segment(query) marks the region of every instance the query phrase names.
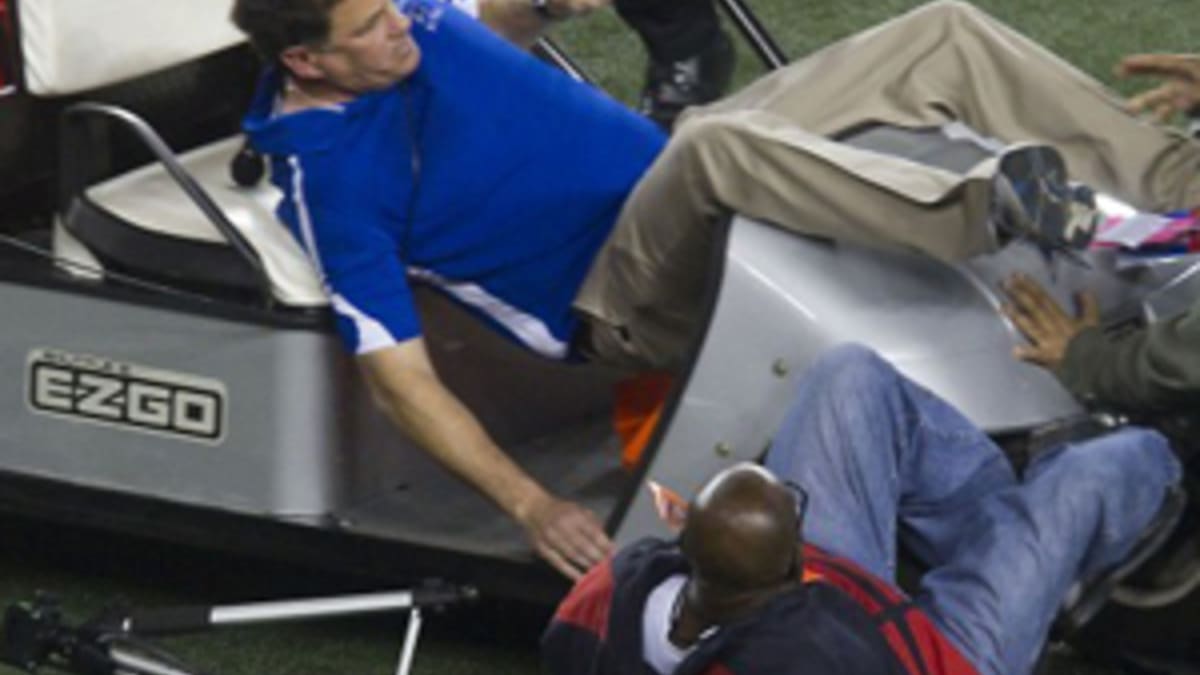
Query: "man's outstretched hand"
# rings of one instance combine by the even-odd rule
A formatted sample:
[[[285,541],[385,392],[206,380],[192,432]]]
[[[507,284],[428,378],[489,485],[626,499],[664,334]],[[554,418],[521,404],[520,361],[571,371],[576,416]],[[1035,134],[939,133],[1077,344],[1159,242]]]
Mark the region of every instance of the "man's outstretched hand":
[[[1088,292],[1077,295],[1078,317],[1069,315],[1039,284],[1022,275],[1015,275],[1004,287],[1010,302],[1003,307],[1004,312],[1031,343],[1027,346],[1018,346],[1014,351],[1015,357],[1051,369],[1056,368],[1061,362],[1072,339],[1082,331],[1099,323],[1099,312],[1095,297]]]
[[[600,522],[593,513],[577,504],[542,493],[530,506],[527,512],[520,519],[532,544],[539,555],[560,572],[575,581],[594,565],[602,561],[613,547]]]
[[[549,10],[553,16],[562,18],[582,16],[611,5],[611,0],[548,0]]]
[[[1159,122],[1166,122],[1178,113],[1190,113],[1200,109],[1200,55],[1190,54],[1140,54],[1126,57],[1116,66],[1115,73],[1118,77],[1139,76],[1151,76],[1166,80],[1161,85],[1135,96],[1128,101],[1128,109],[1134,113],[1150,112]]]

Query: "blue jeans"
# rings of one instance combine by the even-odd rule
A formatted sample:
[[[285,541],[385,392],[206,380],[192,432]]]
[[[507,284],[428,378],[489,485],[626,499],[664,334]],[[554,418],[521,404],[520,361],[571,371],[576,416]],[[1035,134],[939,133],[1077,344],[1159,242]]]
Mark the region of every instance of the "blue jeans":
[[[894,581],[898,540],[930,567],[913,599],[982,673],[1007,675],[1032,671],[1051,624],[1071,584],[1116,563],[1126,556],[1161,506],[1167,489],[1180,481],[1181,469],[1164,439],[1152,431],[1129,428],[1082,443],[1069,444],[1039,456],[1019,482],[1006,458],[990,439],[945,402],[904,377],[873,352],[857,346],[842,346],[826,355],[803,377],[795,400],[765,462],[779,477],[796,481],[810,493],[809,510],[802,530],[806,540],[824,549],[849,558],[885,580]]]

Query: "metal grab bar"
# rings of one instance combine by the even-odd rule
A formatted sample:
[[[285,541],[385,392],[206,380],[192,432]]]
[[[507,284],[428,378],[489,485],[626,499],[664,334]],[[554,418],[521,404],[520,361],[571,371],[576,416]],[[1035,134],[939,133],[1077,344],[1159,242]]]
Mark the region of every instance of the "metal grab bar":
[[[727,14],[769,70],[774,70],[784,67],[788,62],[786,55],[744,0],[717,0],[718,4]]]
[[[89,139],[84,135],[86,118],[101,118],[118,124],[135,135],[167,171],[169,175],[251,269],[259,284],[259,290],[264,306],[269,309],[275,304],[269,277],[257,253],[223,211],[196,180],[184,169],[169,146],[147,122],[132,112],[118,106],[89,102],[73,104],[65,109],[60,120],[59,141],[59,160],[58,203],[60,213],[67,213],[73,200],[85,190],[90,180],[90,172],[84,163]]]

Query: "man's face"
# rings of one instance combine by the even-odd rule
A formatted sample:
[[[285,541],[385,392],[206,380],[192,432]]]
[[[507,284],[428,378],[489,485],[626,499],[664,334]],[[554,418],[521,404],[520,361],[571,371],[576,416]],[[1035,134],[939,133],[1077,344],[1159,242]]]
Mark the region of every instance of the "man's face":
[[[309,49],[312,66],[321,79],[339,89],[355,94],[385,88],[411,75],[419,65],[421,54],[418,46],[412,38],[410,19],[399,11],[392,0],[343,0],[333,8],[330,17],[330,34],[326,43]]]

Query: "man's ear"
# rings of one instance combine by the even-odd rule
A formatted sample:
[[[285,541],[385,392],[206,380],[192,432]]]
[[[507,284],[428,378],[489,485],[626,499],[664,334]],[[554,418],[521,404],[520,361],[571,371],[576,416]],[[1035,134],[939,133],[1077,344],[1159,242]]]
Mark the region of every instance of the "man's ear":
[[[317,54],[309,47],[301,45],[289,47],[280,52],[279,60],[290,73],[298,79],[304,80],[323,79],[324,73],[317,62]]]

